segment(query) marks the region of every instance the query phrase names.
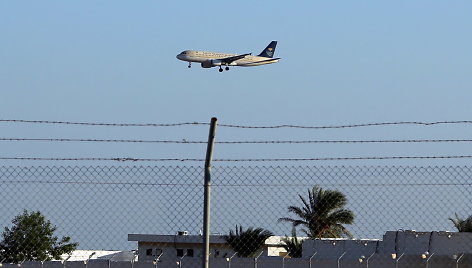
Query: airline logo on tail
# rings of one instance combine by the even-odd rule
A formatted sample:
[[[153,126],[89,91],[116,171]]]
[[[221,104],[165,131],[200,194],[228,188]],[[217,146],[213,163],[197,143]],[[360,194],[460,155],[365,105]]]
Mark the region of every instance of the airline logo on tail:
[[[277,44],[277,41],[272,41],[258,56],[264,57],[271,58],[274,56],[275,49]]]

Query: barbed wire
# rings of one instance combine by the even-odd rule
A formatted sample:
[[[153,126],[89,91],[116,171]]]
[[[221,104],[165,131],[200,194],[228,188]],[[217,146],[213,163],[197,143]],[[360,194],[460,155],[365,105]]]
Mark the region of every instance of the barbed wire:
[[[86,139],[64,138],[0,138],[0,141],[36,141],[59,142],[93,142],[116,143],[163,143],[186,144],[206,144],[208,141],[189,141],[184,139],[180,140],[146,140],[124,139]]]
[[[82,181],[64,181],[42,180],[0,180],[0,182],[4,183],[15,184],[35,184],[33,183],[42,184],[77,184],[100,185],[119,185],[140,186],[200,186],[200,184],[192,183],[162,183],[140,182],[104,182]]]
[[[410,121],[388,122],[354,124],[338,125],[316,126],[308,126],[288,124],[268,126],[254,126],[230,124],[218,124],[219,127],[250,129],[272,129],[287,128],[310,129],[332,129],[349,128],[396,125],[417,125],[428,126],[446,124],[472,124],[472,120],[452,120],[450,121],[438,121],[432,122]],[[30,120],[8,119],[0,119],[0,122],[11,123],[49,124],[81,125],[86,126],[98,126],[121,127],[166,127],[189,126],[207,126],[211,123],[199,122],[169,123],[110,123],[88,122],[55,121],[45,120]]]
[[[194,122],[174,123],[108,123],[86,122],[82,122],[60,121],[38,120],[28,120],[6,119],[0,119],[0,122],[13,123],[19,123],[42,124],[50,124],[71,125],[94,126],[99,126],[122,127],[175,127],[180,126],[197,125],[195,126],[202,125],[209,125],[209,123]]]
[[[188,158],[142,158],[120,157],[85,157],[81,158],[81,157],[72,158],[64,157],[66,158],[44,157],[0,157],[0,160],[15,160],[38,161],[104,161],[133,162],[141,161],[142,162],[170,162],[174,161],[187,162],[195,162],[204,161],[204,159]]]
[[[298,161],[333,161],[356,160],[397,160],[420,159],[453,159],[472,158],[472,155],[452,155],[450,156],[378,156],[356,157],[326,157],[304,158],[266,158],[244,159],[215,159],[212,161],[219,162],[280,162],[285,161],[289,162]]]
[[[325,157],[303,158],[251,158],[229,159],[213,159],[213,162],[286,162],[309,161],[333,161],[356,160],[397,160],[420,159],[465,159],[472,158],[472,155],[451,155],[447,156],[378,156],[356,157]],[[39,161],[107,161],[130,162],[197,162],[202,162],[206,159],[190,158],[143,158],[121,157],[88,157],[64,158],[42,157],[0,157],[0,160],[16,160]]]
[[[472,142],[472,139],[404,139],[396,140],[390,139],[392,140],[386,139],[388,140],[282,140],[260,141],[226,141],[216,142],[214,143],[227,144],[297,144],[330,143],[440,143],[463,142]]]
[[[378,126],[401,125],[417,125],[428,126],[446,124],[472,124],[472,120],[462,120],[458,121],[443,121],[429,122],[411,121],[389,122],[369,123],[355,124],[339,125],[317,126],[312,126],[294,125],[288,124],[284,125],[264,126],[248,126],[240,125],[222,124],[218,124],[219,127],[239,128],[250,129],[270,129],[287,128],[310,129],[335,129],[348,128],[367,127]]]
[[[83,181],[65,181],[43,180],[0,180],[0,182],[8,184],[56,184],[99,185],[115,185],[138,186],[201,186],[201,184],[195,183],[163,183],[141,182],[130,182],[126,181],[122,182],[105,182]],[[396,186],[472,186],[472,183],[445,183],[438,182],[434,183],[354,183],[321,184],[325,186],[327,185],[342,187],[373,187]],[[215,183],[211,186],[220,187],[257,187],[261,186],[266,187],[291,187],[312,186],[312,184],[296,183],[242,183],[237,184]]]
[[[468,142],[472,142],[472,139],[402,139],[398,140],[390,139],[385,140],[263,140],[255,141],[257,140],[249,141],[215,141],[216,144],[305,144],[328,143],[447,143]],[[207,141],[198,141],[182,139],[183,140],[146,140],[124,139],[86,139],[64,138],[0,138],[0,141],[34,141],[57,142],[92,142],[115,143],[159,143],[182,144],[207,144]]]

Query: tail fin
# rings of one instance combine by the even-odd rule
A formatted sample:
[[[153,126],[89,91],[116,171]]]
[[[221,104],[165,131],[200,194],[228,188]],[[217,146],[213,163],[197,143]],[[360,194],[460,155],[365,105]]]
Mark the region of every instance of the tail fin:
[[[277,41],[272,41],[258,56],[262,57],[273,58],[274,52],[275,54],[275,50],[277,43]]]

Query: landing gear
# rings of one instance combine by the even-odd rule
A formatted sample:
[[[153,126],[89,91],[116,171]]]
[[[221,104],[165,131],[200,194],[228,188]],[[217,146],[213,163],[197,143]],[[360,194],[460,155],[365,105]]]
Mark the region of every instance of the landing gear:
[[[219,72],[223,72],[223,70],[222,66],[219,67]],[[228,71],[229,69],[229,68],[227,65],[224,69],[224,70]]]
[[[191,68],[191,62],[189,62],[188,67],[189,68]]]

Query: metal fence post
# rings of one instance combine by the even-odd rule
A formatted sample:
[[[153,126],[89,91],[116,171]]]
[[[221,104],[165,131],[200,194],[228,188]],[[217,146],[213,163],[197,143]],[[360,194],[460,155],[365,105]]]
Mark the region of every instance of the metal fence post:
[[[377,253],[375,252],[371,254],[367,259],[366,264],[366,268],[369,268],[369,262],[372,257]]]
[[[317,253],[316,251],[309,259],[309,268],[312,268],[312,260],[315,256]]]
[[[203,245],[202,268],[209,268],[209,251],[210,229],[210,203],[211,191],[211,164],[213,152],[213,148],[216,131],[217,119],[215,116],[211,120],[207,148],[205,164],[204,179],[204,200],[203,231],[203,235],[204,241]]]
[[[339,268],[340,266],[340,262],[341,258],[348,252],[345,252],[338,258],[337,263],[337,267]]]
[[[72,255],[69,255],[66,259],[62,261],[63,267],[64,268],[66,268],[66,264],[69,259],[70,259]]]
[[[400,259],[402,258],[405,253],[402,253],[396,260],[396,262],[395,267],[398,268],[398,264]]]
[[[226,258],[226,259],[228,263],[228,268],[232,267],[231,266],[231,261],[233,257],[238,253],[236,251],[230,258]]]
[[[376,241],[376,245],[375,250],[367,259],[366,266],[366,268],[369,268],[369,261],[377,252],[378,254],[379,241]]]
[[[456,268],[458,268],[459,267],[459,263],[460,259],[464,256],[465,253],[463,253],[456,261]]]
[[[435,253],[433,253],[427,258],[426,263],[426,268],[430,267],[429,266],[429,261],[431,258]]]
[[[185,252],[185,254],[181,257],[180,258],[178,262],[178,264],[179,268],[182,268],[182,262],[184,257],[187,256],[187,252]]]
[[[282,268],[285,268],[285,260],[288,256],[289,257],[288,253],[287,255],[283,256],[282,263]]]
[[[258,256],[254,258],[254,268],[257,268],[258,262],[257,264],[258,258],[265,252],[263,251],[262,250]]]
[[[85,268],[89,267],[88,266],[88,262],[90,261],[91,257],[93,257],[96,253],[97,252],[92,252],[88,257],[86,261],[84,261],[85,265]]]

